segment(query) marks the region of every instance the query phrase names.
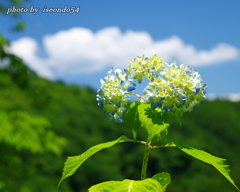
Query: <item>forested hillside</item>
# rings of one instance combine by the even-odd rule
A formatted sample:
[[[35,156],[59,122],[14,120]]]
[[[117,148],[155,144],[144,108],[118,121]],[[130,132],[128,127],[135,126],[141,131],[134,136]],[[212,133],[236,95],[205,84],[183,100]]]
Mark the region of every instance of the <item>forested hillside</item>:
[[[75,85],[67,85],[60,81],[54,82],[38,77],[34,72],[27,68],[20,59],[1,50],[0,91],[0,191],[5,192],[84,192],[93,184],[109,180],[121,180],[125,178],[134,179],[140,179],[140,172],[144,147],[139,144],[123,143],[97,153],[84,163],[73,176],[65,180],[57,190],[57,185],[61,177],[63,166],[67,156],[79,155],[90,147],[99,143],[116,139],[121,135],[132,137],[131,131],[124,124],[117,124],[112,121],[106,121],[104,113],[98,109],[95,91],[89,88],[82,88]],[[231,171],[231,175],[236,184],[240,187],[240,103],[216,100],[195,108],[193,112],[184,114],[181,127],[174,119],[169,129],[169,136],[160,142],[164,144],[173,141],[183,143],[206,151],[216,156],[228,159]],[[152,149],[149,161],[148,173],[149,177],[156,173],[165,171],[170,173],[172,177],[172,182],[166,190],[170,192],[195,192],[212,191],[235,192],[236,190],[230,183],[211,166],[190,157],[175,148]],[[137,137],[145,139],[141,132]],[[8,58],[7,65],[3,65]]]

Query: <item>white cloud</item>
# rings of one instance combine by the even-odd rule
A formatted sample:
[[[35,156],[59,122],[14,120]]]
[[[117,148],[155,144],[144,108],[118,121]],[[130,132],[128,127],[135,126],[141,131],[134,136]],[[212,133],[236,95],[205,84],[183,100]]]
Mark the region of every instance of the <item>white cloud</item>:
[[[186,45],[183,40],[176,36],[171,37],[163,40],[154,41],[150,35],[146,32],[128,31],[126,33],[122,33],[117,27],[111,27],[99,30],[95,33],[88,29],[76,27],[65,31],[61,31],[55,34],[46,36],[43,39],[43,52],[47,53],[48,58],[43,58],[37,55],[37,50],[40,49],[36,41],[30,38],[22,38],[12,43],[11,45],[13,52],[23,58],[30,67],[37,71],[40,75],[51,78],[54,76],[52,70],[52,69],[59,74],[73,74],[92,73],[100,71],[109,66],[124,68],[128,65],[129,61],[140,55],[150,56],[156,54],[168,62],[172,62],[174,60],[192,66],[203,66],[232,60],[238,58],[240,54],[239,50],[233,46],[221,43],[217,45],[210,50],[198,50],[192,45]]]
[[[49,67],[47,64],[47,61],[37,56],[38,46],[37,42],[33,39],[24,37],[26,38],[22,38],[16,41],[11,43],[11,51],[23,59],[29,67],[39,74],[40,76],[48,78],[53,78],[54,76]]]
[[[226,99],[231,101],[234,102],[239,102],[240,100],[240,93],[229,93],[231,94],[223,95],[221,97],[222,99]]]
[[[217,96],[217,95],[213,93],[209,93],[208,95],[207,93],[207,100],[211,101],[219,99],[222,100],[228,100],[232,102],[239,102],[240,100],[240,93],[235,93],[223,94],[219,96]]]
[[[213,93],[209,93],[208,95],[207,93],[207,100],[212,101],[217,99],[217,95]]]

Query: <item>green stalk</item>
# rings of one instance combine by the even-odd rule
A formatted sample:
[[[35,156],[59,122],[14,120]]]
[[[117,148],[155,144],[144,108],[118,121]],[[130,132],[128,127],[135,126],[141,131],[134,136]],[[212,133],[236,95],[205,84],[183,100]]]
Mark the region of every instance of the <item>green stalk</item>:
[[[145,148],[144,156],[142,166],[141,176],[141,180],[142,180],[146,179],[146,175],[148,160],[150,152],[150,143],[147,142]]]
[[[137,94],[132,92],[127,92],[129,93],[125,93],[125,95],[129,95],[130,94],[135,96],[141,99],[142,99],[148,103],[149,101],[143,97]]]

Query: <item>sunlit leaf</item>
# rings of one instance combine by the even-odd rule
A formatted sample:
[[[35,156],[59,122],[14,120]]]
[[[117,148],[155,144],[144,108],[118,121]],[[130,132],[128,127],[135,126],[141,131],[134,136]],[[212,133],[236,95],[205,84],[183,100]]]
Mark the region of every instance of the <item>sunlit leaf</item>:
[[[138,181],[130,180],[127,179],[122,181],[109,181],[105,182],[92,186],[89,190],[89,192],[162,192],[164,191],[162,187],[159,182],[153,179],[148,178],[148,179]]]
[[[62,177],[58,185],[59,186],[64,179],[72,175],[81,165],[81,164],[91,156],[97,152],[105,148],[107,148],[111,147],[116,144],[125,141],[131,141],[131,142],[133,141],[125,136],[121,136],[121,137],[113,141],[108,142],[99,144],[92,147],[80,155],[78,156],[68,157],[67,161],[65,163],[63,171]]]
[[[182,144],[174,142],[173,142],[169,144],[172,145],[174,145],[180,149],[184,152],[204,162],[212,165],[225,177],[240,191],[238,187],[236,186],[234,182],[231,178],[229,174],[230,171],[228,167],[230,166],[227,163],[226,159],[220,158],[212,155],[202,150],[196,149],[187,145]]]
[[[143,126],[147,131],[148,133],[148,137],[149,141],[158,142],[161,138],[165,137],[168,133],[168,128],[171,122],[171,117],[168,115],[170,114],[164,113],[160,110],[162,109],[157,108],[154,110],[153,111],[150,107],[150,104],[142,104],[138,106],[139,118]]]
[[[169,185],[171,181],[170,174],[165,172],[160,173],[156,174],[151,178],[159,182],[163,189],[164,191],[167,186],[168,185]]]

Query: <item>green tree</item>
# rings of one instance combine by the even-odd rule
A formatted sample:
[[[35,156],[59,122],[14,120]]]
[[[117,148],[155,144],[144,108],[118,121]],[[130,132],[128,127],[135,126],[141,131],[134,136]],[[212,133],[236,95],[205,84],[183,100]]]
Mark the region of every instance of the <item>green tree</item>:
[[[1,0],[0,5],[0,13],[5,14],[7,13],[8,8],[10,8],[14,6],[16,7],[20,7],[24,5],[23,4],[28,0]],[[24,30],[25,28],[25,23],[19,19],[19,17],[20,13],[16,13],[18,12],[10,14],[10,16],[14,18],[16,21],[16,23],[11,27],[12,31],[19,31],[17,32]],[[0,26],[1,28],[1,24]]]

